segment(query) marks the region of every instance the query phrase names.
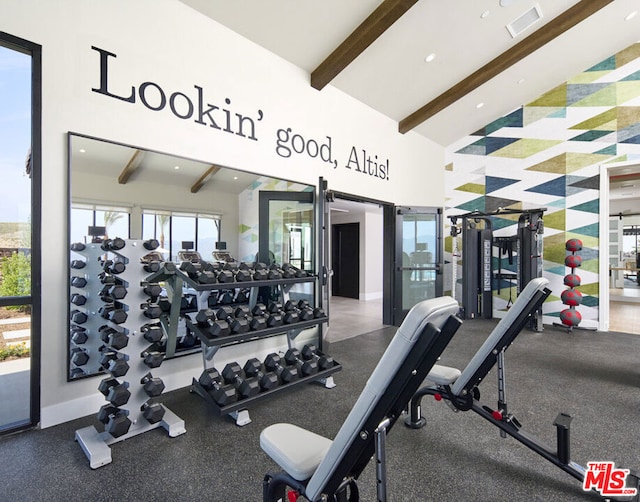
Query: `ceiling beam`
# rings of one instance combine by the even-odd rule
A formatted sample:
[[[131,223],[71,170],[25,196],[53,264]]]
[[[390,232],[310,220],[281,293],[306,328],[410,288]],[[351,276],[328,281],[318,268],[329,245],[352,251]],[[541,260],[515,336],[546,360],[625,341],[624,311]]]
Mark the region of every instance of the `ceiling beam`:
[[[215,165],[211,165],[199,178],[190,188],[191,193],[196,193],[205,185],[209,178],[217,173],[222,167]]]
[[[145,155],[145,152],[141,150],[136,150],[132,156],[123,170],[120,174],[118,178],[118,184],[126,184],[131,176],[140,166]]]
[[[582,0],[553,19],[536,31],[449,89],[439,96],[399,122],[399,132],[403,134],[409,131],[485,83],[535,51],[581,22],[607,5],[613,2],[613,0]]]
[[[322,89],[354,60],[395,22],[417,2],[417,0],[384,0],[312,73],[311,74],[311,86],[318,90]]]

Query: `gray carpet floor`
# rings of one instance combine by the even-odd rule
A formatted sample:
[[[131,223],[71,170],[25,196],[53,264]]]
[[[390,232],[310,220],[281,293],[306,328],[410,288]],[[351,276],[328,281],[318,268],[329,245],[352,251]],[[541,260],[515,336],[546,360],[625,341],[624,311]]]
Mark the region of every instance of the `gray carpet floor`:
[[[93,415],[48,429],[29,431],[0,439],[0,500],[17,501],[261,501],[263,474],[277,471],[277,466],[259,449],[259,431],[276,422],[291,422],[331,438],[336,434],[395,330],[387,328],[331,344],[327,350],[344,368],[334,376],[338,386],[331,390],[311,383],[250,407],[252,423],[240,429],[230,418],[216,414],[204,400],[186,388],[163,395],[163,402],[186,422],[187,433],[171,439],[163,429],[156,429],[111,446],[113,462],[94,471],[74,437],[74,430],[97,423]],[[548,326],[543,333],[523,332],[506,354],[508,408],[522,423],[523,429],[551,445],[555,444],[554,418],[560,411],[573,415],[571,459],[585,466],[587,461],[614,461],[618,467],[640,469],[640,337],[622,333],[568,332]],[[389,501],[567,501],[598,500],[598,496],[583,492],[579,482],[511,438],[501,439],[497,429],[470,411],[454,413],[448,406],[427,396],[423,401],[423,412],[429,421],[426,428],[411,431],[398,421],[387,439]],[[442,356],[441,364],[463,368],[493,328],[495,321],[466,321]],[[376,500],[374,464],[370,463],[359,480],[362,501]],[[495,375],[493,371],[481,385],[482,401],[494,407],[497,397]]]

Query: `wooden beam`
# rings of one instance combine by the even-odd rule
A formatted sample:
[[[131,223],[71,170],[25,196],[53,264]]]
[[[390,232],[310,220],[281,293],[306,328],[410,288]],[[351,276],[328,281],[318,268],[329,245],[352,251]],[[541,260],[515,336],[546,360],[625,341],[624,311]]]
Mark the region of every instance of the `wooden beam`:
[[[207,182],[208,178],[216,174],[222,167],[215,165],[211,165],[199,178],[190,188],[191,193],[197,193]]]
[[[126,184],[131,176],[140,166],[145,154],[145,152],[141,150],[136,150],[121,173],[118,178],[118,184]]]
[[[609,4],[614,0],[582,0],[509,49],[439,96],[399,122],[399,132],[403,134],[411,130],[423,122],[510,67]]]
[[[312,73],[311,74],[311,86],[318,90],[322,89],[395,22],[417,2],[417,0],[384,0]]]

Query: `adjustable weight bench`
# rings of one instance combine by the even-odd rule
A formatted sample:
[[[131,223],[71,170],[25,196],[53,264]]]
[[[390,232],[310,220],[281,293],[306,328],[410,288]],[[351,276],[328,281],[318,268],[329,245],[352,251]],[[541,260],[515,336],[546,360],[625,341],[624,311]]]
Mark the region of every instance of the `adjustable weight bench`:
[[[424,301],[413,307],[396,333],[367,382],[362,392],[333,441],[291,424],[274,424],[264,429],[260,436],[260,446],[284,471],[278,474],[266,474],[263,484],[263,502],[285,501],[285,492],[289,491],[288,500],[296,500],[299,495],[312,502],[320,500],[342,502],[359,500],[356,481],[374,454],[377,462],[378,500],[386,501],[385,444],[386,435],[399,417],[461,324],[457,316],[459,305],[449,296]]]
[[[557,446],[555,450],[543,444],[536,438],[521,430],[521,424],[512,414],[508,413],[505,392],[504,353],[552,291],[547,288],[548,280],[543,278],[534,278],[523,290],[504,318],[497,325],[463,371],[446,366],[434,365],[426,379],[436,385],[419,389],[411,400],[410,413],[404,424],[415,429],[423,427],[427,422],[421,414],[421,400],[424,395],[432,395],[438,400],[445,400],[456,411],[473,411],[500,429],[501,437],[511,436],[582,483],[587,471],[584,467],[570,460],[570,424],[572,417],[561,412],[553,423],[557,430]],[[480,394],[478,386],[495,364],[497,365],[498,387],[498,404],[495,410],[480,403]],[[633,472],[626,481],[634,487],[638,487],[638,476]]]

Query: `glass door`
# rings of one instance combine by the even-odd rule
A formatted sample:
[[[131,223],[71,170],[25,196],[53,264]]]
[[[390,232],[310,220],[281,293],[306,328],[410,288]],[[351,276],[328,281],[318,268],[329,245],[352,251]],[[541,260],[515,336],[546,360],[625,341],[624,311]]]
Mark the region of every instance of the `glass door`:
[[[410,309],[419,302],[428,299],[441,296],[443,288],[442,279],[442,210],[438,208],[430,208],[426,207],[414,208],[397,207],[395,227],[396,233],[395,245],[394,288],[394,325],[399,326]]]
[[[310,274],[315,274],[315,260],[314,191],[291,192],[287,191],[259,191],[259,243],[257,261],[265,263],[266,266],[288,264],[306,271]],[[315,305],[315,294],[313,281],[293,285],[289,291],[290,300],[307,300],[311,305]],[[259,296],[264,303],[275,300],[275,288],[261,288]]]
[[[0,434],[32,426],[39,421],[39,361],[38,357],[39,337],[39,212],[35,210],[39,205],[39,183],[40,47],[0,32],[0,148],[0,176],[3,181],[0,188]]]

